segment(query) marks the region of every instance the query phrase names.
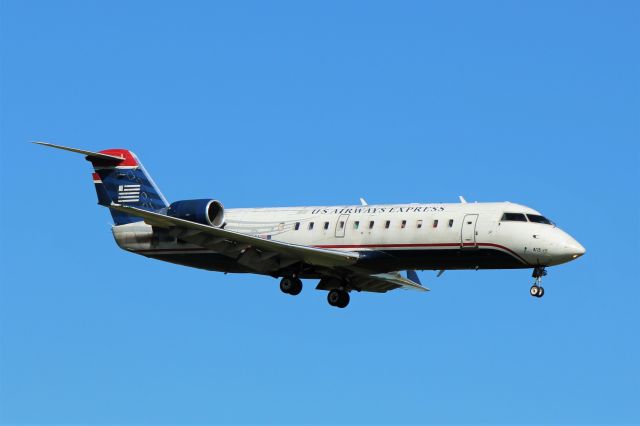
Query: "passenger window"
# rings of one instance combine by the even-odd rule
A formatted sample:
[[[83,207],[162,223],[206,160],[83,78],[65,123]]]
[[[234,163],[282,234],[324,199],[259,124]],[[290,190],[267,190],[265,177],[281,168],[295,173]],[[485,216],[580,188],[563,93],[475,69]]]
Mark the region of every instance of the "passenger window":
[[[417,223],[417,227],[418,229],[422,228],[423,221],[422,220],[418,220]]]
[[[390,226],[390,222],[388,219],[385,223],[385,229],[388,229]]]
[[[339,227],[340,229],[344,229],[345,223],[344,221],[340,221],[339,223]]]
[[[516,221],[527,222],[527,220],[524,214],[522,213],[504,213],[501,219],[501,221]]]
[[[452,219],[450,219],[448,223],[448,225],[450,228],[453,227],[454,220]]]
[[[314,222],[310,222],[308,228],[310,230],[312,230],[314,227]]]
[[[354,229],[356,229],[356,231],[359,227],[359,221],[355,221],[354,224]]]
[[[299,230],[300,226],[300,222],[296,222],[294,228],[296,231]]]
[[[369,229],[372,229],[374,226],[374,221],[370,221],[369,225]]]
[[[403,230],[406,226],[407,221],[405,220],[404,219],[401,223],[401,227]]]
[[[433,228],[437,228],[438,226],[438,220],[434,220],[433,223]]]
[[[325,222],[324,225],[324,230],[328,230],[329,226],[329,222]]]

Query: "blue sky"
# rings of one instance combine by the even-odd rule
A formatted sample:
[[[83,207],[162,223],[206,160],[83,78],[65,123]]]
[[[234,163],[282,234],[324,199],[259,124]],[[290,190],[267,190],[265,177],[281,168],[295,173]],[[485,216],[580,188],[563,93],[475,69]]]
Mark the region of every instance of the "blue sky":
[[[42,2],[0,1],[0,217],[2,221],[0,299],[0,420],[3,424],[301,423],[640,423],[640,362],[638,287],[640,92],[640,3],[631,1],[601,2],[204,2]],[[97,206],[88,164],[80,157],[27,144],[34,139],[95,150],[124,147],[136,152],[169,200],[214,197],[230,207],[356,203],[361,195],[371,202],[455,202],[460,193],[469,200],[521,202],[541,211],[578,239],[589,251],[578,261],[549,270],[542,301],[529,297],[530,271],[448,271],[439,279],[430,270],[419,274],[432,293],[356,294],[347,310],[332,309],[310,281],[297,298],[282,295],[274,278],[211,273],[153,261],[118,250],[111,237],[109,212]]]

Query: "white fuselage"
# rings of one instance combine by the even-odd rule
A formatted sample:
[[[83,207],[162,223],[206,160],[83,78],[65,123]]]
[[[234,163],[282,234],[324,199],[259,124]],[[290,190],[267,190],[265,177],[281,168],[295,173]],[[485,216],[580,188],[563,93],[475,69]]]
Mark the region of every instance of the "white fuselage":
[[[529,268],[537,266],[553,266],[573,260],[586,252],[576,240],[553,224],[504,220],[504,213],[517,213],[527,215],[540,215],[537,211],[522,205],[502,202],[497,203],[420,204],[232,209],[225,210],[225,229],[260,237],[300,245],[361,252],[364,266],[377,271],[389,271],[405,269],[474,269]],[[215,270],[239,272],[229,261],[214,258],[215,252],[165,236],[142,222],[113,227],[114,235],[120,247],[147,256],[182,264]],[[208,265],[207,254],[212,256]]]

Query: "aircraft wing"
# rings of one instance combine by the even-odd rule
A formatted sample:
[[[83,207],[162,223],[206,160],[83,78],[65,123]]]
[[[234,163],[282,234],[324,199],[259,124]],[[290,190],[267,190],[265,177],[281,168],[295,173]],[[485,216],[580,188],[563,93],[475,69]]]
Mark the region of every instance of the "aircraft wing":
[[[378,274],[369,276],[374,279],[396,286],[391,289],[399,288],[405,290],[428,291],[430,290],[419,283],[415,282],[410,279],[402,277],[399,273],[385,273],[383,274]]]
[[[315,266],[333,268],[349,266],[355,264],[359,257],[358,253],[317,248],[270,240],[202,224],[140,209],[113,203],[108,208],[143,218],[146,223],[154,226],[168,229],[172,235],[187,242],[211,249],[236,259],[239,264],[263,273],[276,271],[290,265],[300,262]]]
[[[349,282],[352,287],[360,291],[382,293],[397,289],[423,291],[429,291],[429,289],[423,286],[418,282],[411,279],[402,277],[399,272],[395,272],[378,274],[368,274],[356,272],[349,275]],[[329,290],[335,287],[331,285],[331,280],[326,281],[322,280],[316,288],[320,290]]]
[[[263,273],[276,272],[281,269],[300,262],[319,267],[320,275],[335,276],[334,272],[338,272],[347,277],[355,290],[381,293],[396,289],[428,291],[429,289],[421,285],[414,271],[405,278],[397,272],[377,274],[369,274],[354,266],[359,257],[358,253],[317,248],[261,238],[144,210],[112,203],[109,208],[143,218],[146,223],[158,227],[167,229],[170,234],[187,242],[211,249],[235,259],[239,264]],[[316,288],[328,290],[335,287],[322,282]],[[332,283],[330,278],[326,283]]]

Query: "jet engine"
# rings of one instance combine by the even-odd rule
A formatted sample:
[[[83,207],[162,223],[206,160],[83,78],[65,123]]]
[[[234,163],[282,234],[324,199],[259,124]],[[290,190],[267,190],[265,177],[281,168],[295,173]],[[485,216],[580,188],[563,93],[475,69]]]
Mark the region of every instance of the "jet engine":
[[[224,207],[220,201],[208,199],[198,199],[196,200],[184,200],[175,202],[170,205],[167,210],[167,215],[173,217],[216,227],[221,227],[224,223]]]

